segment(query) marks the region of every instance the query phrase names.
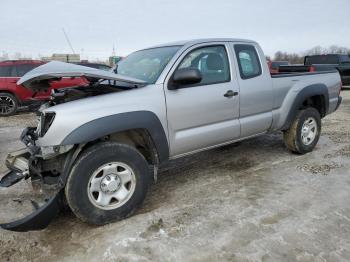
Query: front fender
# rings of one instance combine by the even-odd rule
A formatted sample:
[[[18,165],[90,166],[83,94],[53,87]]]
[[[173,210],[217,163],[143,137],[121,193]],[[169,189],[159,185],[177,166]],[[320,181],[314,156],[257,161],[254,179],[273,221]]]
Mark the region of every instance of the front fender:
[[[93,120],[82,125],[74,130],[63,139],[61,145],[68,145],[86,143],[100,138],[113,133],[135,129],[146,129],[150,135],[156,147],[160,162],[166,161],[169,157],[169,147],[165,132],[161,123],[157,116],[153,113],[149,111],[135,111],[133,112],[129,112],[112,115]]]

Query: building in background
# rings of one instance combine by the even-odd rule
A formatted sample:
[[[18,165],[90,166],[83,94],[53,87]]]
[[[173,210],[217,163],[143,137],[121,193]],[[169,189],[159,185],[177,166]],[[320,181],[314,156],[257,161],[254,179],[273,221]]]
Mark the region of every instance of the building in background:
[[[109,59],[109,65],[113,67],[114,66],[121,60],[124,58],[120,56],[117,56],[113,55],[115,56],[110,56]]]

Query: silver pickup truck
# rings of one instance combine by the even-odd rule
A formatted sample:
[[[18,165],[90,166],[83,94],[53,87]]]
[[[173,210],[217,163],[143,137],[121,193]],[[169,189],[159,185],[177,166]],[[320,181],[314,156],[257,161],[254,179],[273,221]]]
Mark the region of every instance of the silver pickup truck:
[[[38,126],[25,128],[20,138],[27,148],[7,155],[6,163],[8,170],[0,182],[1,186],[8,187],[23,179],[29,179],[44,186],[49,183],[58,192],[30,215],[19,220],[1,225],[5,229],[19,231],[37,230],[45,228],[65,203],[78,218],[91,224],[100,225],[119,220],[131,215],[144,200],[150,182],[157,177],[158,166],[165,161],[271,132],[283,131],[286,146],[294,153],[303,154],[310,152],[317,144],[321,131],[321,118],[335,111],[340,104],[341,79],[337,71],[311,73],[270,75],[263,51],[256,42],[238,39],[202,39],[161,45],[131,53],[111,72],[58,62],[48,63],[30,71],[17,82],[36,91],[47,89],[51,82],[66,77],[85,77],[90,84],[54,91],[50,102],[42,106],[38,113]]]

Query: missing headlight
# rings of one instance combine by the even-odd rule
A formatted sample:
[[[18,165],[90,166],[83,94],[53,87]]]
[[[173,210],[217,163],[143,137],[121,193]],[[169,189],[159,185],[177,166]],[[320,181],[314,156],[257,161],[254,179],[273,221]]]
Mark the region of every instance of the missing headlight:
[[[47,112],[47,113],[42,114],[40,118],[40,136],[43,137],[46,133],[50,127],[53,122],[55,117],[55,113],[51,112]]]

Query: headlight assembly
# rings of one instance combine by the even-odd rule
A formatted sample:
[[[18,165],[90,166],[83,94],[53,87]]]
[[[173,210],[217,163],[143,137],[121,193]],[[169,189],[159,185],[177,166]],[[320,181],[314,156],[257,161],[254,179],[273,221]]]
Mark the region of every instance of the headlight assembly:
[[[48,113],[43,113],[40,117],[40,132],[39,136],[42,137],[44,136],[50,127],[53,122],[55,118],[55,113],[51,112],[46,112]]]

